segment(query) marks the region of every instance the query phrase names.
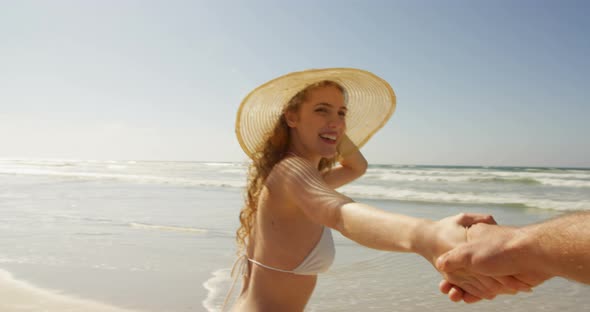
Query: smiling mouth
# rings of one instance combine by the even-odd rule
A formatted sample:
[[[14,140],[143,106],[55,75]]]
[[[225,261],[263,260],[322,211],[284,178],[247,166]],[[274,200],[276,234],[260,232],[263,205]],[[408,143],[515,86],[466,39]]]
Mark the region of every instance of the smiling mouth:
[[[325,134],[320,134],[319,136],[321,140],[325,142],[325,143],[332,144],[336,144],[337,136],[333,135]]]

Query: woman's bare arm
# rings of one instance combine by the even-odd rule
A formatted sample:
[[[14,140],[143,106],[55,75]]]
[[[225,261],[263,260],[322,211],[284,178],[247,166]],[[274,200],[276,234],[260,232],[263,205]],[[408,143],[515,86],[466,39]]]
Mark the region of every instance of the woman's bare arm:
[[[402,252],[413,252],[421,255],[433,264],[438,256],[459,244],[465,242],[466,236],[465,227],[478,222],[495,223],[492,217],[488,215],[462,214],[437,221],[416,218],[384,211],[365,204],[358,203],[334,190],[327,185],[319,173],[309,161],[298,157],[289,157],[276,165],[267,182],[272,190],[284,192],[311,220],[337,230],[346,237],[368,247],[382,250]],[[458,284],[469,292],[481,298],[491,299],[500,290],[487,287],[491,278],[486,277],[482,279],[475,275],[462,275]]]
[[[419,253],[431,261],[432,253],[441,252],[442,248],[430,248],[438,243],[444,245],[440,237],[435,237],[435,230],[440,230],[433,221],[387,212],[365,204],[357,203],[348,197],[330,188],[318,172],[309,161],[299,157],[290,157],[277,164],[268,182],[277,184],[273,189],[279,189],[286,193],[297,206],[314,222],[325,225],[338,231],[348,238],[368,247],[381,250]],[[465,230],[463,226],[470,225],[471,223],[463,225],[458,224],[452,225],[448,223],[446,229],[447,243],[454,242],[465,242]],[[476,217],[476,222],[494,220],[489,216]]]
[[[340,165],[322,174],[324,180],[328,186],[334,189],[338,188],[353,181],[363,175],[366,171],[368,167],[367,161],[360,151],[348,137],[345,134],[340,143],[339,148],[341,156],[339,160]]]

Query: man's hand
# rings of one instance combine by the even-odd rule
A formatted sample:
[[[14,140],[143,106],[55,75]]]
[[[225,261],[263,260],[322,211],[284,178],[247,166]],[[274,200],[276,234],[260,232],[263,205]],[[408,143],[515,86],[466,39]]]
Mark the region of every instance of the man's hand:
[[[526,247],[531,245],[526,232],[522,229],[490,225],[483,222],[470,227],[467,232],[467,243],[461,245],[439,257],[436,263],[437,269],[446,273],[446,280],[439,285],[442,292],[448,294],[451,300],[456,301],[463,299],[467,302],[473,302],[478,301],[469,290],[461,286],[462,280],[456,276],[455,272],[460,272],[459,276],[466,273],[486,276],[494,279],[505,288],[521,291],[530,291],[530,288],[538,285],[550,277],[550,276],[535,269],[536,254]],[[453,285],[460,287],[472,295],[463,293],[460,289],[455,289]]]
[[[436,222],[431,222],[422,228],[420,232],[417,236],[420,238],[417,244],[417,252],[433,264],[440,255],[455,247],[459,246],[467,241],[467,228],[473,224],[477,223],[488,224],[495,224],[494,219],[490,215],[472,214],[460,214],[455,216],[442,219]],[[502,294],[507,293],[512,294],[516,293],[519,289],[518,287],[526,287],[528,290],[528,285],[523,286],[516,279],[509,277],[506,278],[507,282],[502,282],[492,277],[487,276],[459,269],[448,273],[443,272],[443,277],[448,280],[452,280],[455,287],[454,293],[460,292],[460,296],[459,300],[463,298],[464,294],[463,290],[468,293],[467,298],[473,297],[473,300],[481,300],[479,298],[492,299],[498,294]]]

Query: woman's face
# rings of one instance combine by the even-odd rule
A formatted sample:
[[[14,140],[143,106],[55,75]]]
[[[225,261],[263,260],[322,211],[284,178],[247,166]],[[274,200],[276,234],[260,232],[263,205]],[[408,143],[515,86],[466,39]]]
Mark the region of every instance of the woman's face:
[[[327,158],[333,157],[337,151],[337,146],[346,130],[346,124],[345,119],[347,110],[343,93],[336,86],[328,86],[315,89],[309,92],[307,100],[302,103],[297,113],[286,114],[289,125],[292,129],[292,137],[294,146],[299,149],[303,148],[299,152],[312,156],[319,156]]]

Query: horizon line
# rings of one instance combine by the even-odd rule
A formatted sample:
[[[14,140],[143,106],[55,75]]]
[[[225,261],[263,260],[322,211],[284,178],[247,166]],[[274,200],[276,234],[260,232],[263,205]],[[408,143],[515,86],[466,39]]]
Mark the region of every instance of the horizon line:
[[[197,160],[164,160],[162,159],[158,160],[124,159],[95,159],[51,158],[32,158],[10,157],[0,157],[0,161],[45,161],[78,162],[84,161],[89,162],[175,162],[198,163],[238,163],[245,164],[250,162],[249,160],[243,161],[229,161]],[[545,166],[523,165],[495,165],[451,164],[412,164],[390,163],[369,163],[369,166],[404,166],[427,167],[443,167],[476,168],[508,168],[547,169],[590,170],[590,167],[557,166]]]

